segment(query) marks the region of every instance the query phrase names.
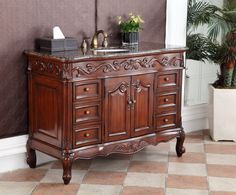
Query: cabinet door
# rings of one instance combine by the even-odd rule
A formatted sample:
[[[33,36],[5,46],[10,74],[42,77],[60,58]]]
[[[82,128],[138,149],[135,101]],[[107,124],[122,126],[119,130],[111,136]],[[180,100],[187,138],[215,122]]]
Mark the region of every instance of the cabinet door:
[[[119,78],[115,78],[105,79],[105,108],[104,112],[105,116],[105,141],[111,141],[129,138],[130,136],[130,123],[131,125],[130,119],[131,115],[130,108],[131,110],[130,97],[130,87],[131,77],[121,77]]]
[[[132,121],[131,122],[132,136],[137,136],[149,133],[152,131],[153,121],[153,104],[154,76],[153,74],[144,74],[146,75],[142,75],[134,76],[132,78],[132,84],[131,91],[133,99],[133,102],[131,114]]]

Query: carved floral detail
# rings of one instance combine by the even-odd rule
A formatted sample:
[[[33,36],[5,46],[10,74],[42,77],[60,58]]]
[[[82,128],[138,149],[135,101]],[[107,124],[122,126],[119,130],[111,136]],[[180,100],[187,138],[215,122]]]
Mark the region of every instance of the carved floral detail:
[[[147,142],[143,140],[140,140],[136,142],[130,142],[124,143],[115,147],[113,150],[113,152],[129,153],[135,152],[140,150],[144,148],[146,146],[150,144],[148,143]]]
[[[120,89],[118,90],[122,93],[125,93],[125,90],[126,92],[129,86],[129,84],[125,82],[122,82],[118,89]]]
[[[92,64],[94,63],[89,63],[85,65],[80,65],[72,69],[72,72],[76,72],[76,77],[78,77],[82,75],[89,75],[94,73],[100,70],[102,70],[103,73],[106,73],[114,71],[119,71],[123,68],[125,70],[136,70],[140,68],[148,68],[155,67],[156,65],[157,59],[154,57],[150,58],[146,57],[142,59],[130,59],[121,61],[105,62],[102,63],[98,65]]]
[[[35,60],[33,61],[29,64],[28,69],[29,71],[34,70],[38,72],[47,74],[52,75],[58,77],[61,75],[62,70],[59,64],[51,62],[46,62],[39,60]]]

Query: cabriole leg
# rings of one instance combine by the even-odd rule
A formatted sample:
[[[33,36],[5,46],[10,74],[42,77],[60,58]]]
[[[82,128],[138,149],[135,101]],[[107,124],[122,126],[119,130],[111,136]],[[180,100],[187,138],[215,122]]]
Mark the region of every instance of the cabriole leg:
[[[27,164],[28,164],[30,168],[35,168],[36,166],[36,154],[35,150],[31,148],[29,139],[27,142],[27,147],[26,145],[27,149]]]
[[[181,130],[178,137],[177,136],[176,148],[176,152],[178,157],[181,157],[184,152],[185,154],[185,149],[183,145],[185,138],[185,134],[183,130]]]
[[[71,172],[73,159],[69,154],[68,157],[64,157],[62,161],[63,165],[63,178],[62,176],[65,185],[69,184],[71,179]]]

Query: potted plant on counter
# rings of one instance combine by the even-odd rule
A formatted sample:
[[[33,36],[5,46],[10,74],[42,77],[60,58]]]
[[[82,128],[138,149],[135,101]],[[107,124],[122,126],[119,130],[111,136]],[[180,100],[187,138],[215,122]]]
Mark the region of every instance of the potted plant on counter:
[[[122,42],[123,45],[134,45],[138,44],[139,40],[139,32],[142,28],[144,21],[141,17],[141,16],[131,13],[130,12],[129,17],[123,18],[120,16],[118,16],[118,23],[120,27],[121,30]]]
[[[221,8],[202,1],[190,0],[191,24],[196,27],[196,26],[204,24],[208,26],[208,32],[206,37],[201,37],[197,35],[190,34],[188,38],[193,38],[194,42],[190,40],[189,48],[190,48],[188,56],[198,56],[202,57],[199,59],[206,59],[220,65],[220,71],[218,74],[218,79],[213,84],[209,86],[209,112],[208,116],[209,120],[209,125],[211,137],[215,140],[232,140],[236,141],[236,109],[234,109],[236,106],[236,67],[235,63],[236,57],[236,4],[226,4]],[[195,11],[199,9],[204,7],[203,12]],[[202,43],[196,39],[200,37],[203,41]],[[196,55],[195,50],[201,53]]]

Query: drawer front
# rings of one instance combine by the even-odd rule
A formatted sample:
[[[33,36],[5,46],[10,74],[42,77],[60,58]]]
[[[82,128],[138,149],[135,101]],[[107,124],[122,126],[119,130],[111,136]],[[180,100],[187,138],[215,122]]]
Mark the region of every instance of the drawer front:
[[[74,104],[74,108],[73,119],[74,124],[82,122],[86,122],[99,121],[101,120],[101,107],[100,102],[92,102],[94,103],[84,104]]]
[[[157,88],[160,90],[166,90],[177,89],[175,88],[179,86],[179,76],[178,71],[170,71],[166,73],[165,74],[157,75]]]
[[[156,128],[159,129],[172,128],[177,127],[177,117],[175,113],[171,114],[162,116],[158,116],[156,120],[157,120]]]
[[[84,125],[84,127],[81,127],[77,129],[75,128],[74,132],[73,141],[73,146],[75,147],[79,147],[88,145],[101,143],[101,126],[100,124],[96,124],[94,125]]]
[[[157,100],[156,103],[157,101],[157,113],[159,114],[169,112],[173,111],[172,112],[176,111],[177,107],[177,92],[173,92],[171,93],[161,94],[160,96],[156,96]]]
[[[86,99],[100,98],[101,96],[101,81],[99,80],[89,80],[91,81],[81,82],[75,82],[73,88],[73,94],[74,101],[85,99],[88,100]]]

